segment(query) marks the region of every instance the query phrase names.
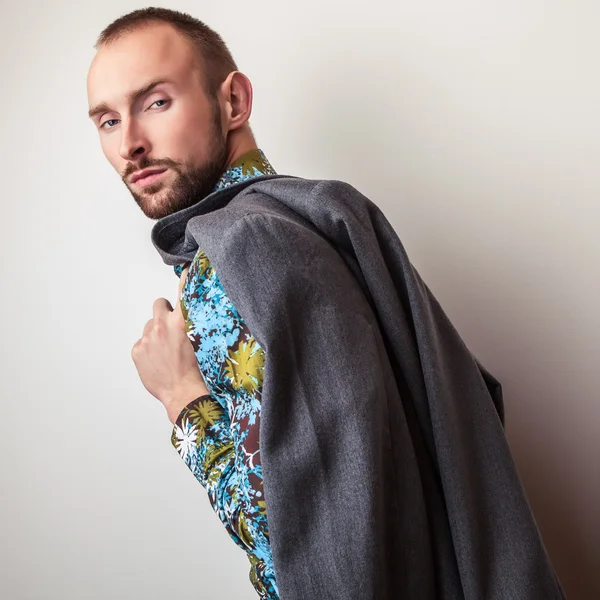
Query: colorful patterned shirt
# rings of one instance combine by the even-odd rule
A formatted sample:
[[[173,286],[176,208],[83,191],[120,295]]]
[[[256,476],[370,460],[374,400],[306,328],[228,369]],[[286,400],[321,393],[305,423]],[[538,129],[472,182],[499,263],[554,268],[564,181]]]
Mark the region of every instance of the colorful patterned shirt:
[[[250,580],[261,600],[274,600],[279,598],[270,548],[259,446],[260,405],[265,354],[228,297],[208,256],[199,248],[192,262],[181,295],[180,302],[188,336],[194,349],[201,372],[210,393],[191,402],[179,414],[172,431],[171,441],[195,477],[207,491],[211,505],[231,537],[247,554],[251,564]],[[244,154],[224,172],[214,191],[256,176],[276,173],[260,149],[254,149]],[[185,265],[176,265],[173,269],[179,278]]]

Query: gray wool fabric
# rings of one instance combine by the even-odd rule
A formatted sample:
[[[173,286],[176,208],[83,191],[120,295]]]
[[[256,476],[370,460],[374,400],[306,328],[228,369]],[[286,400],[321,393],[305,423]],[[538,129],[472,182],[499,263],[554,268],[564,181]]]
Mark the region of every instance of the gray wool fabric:
[[[260,441],[269,536],[281,600],[557,600],[565,598],[534,519],[505,436],[502,385],[473,356],[410,261],[400,240],[380,208],[349,184],[338,180],[313,180],[283,175],[264,175],[215,191],[194,205],[159,220],[152,229],[152,241],[167,266],[191,261],[200,247],[206,252],[228,295],[266,354],[261,404]]]

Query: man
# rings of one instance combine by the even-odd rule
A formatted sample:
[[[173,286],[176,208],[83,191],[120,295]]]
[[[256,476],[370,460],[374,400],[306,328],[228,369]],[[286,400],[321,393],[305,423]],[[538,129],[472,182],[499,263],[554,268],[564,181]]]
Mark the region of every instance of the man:
[[[89,114],[97,128],[104,153],[146,216],[157,221],[151,239],[166,263],[181,277],[175,309],[161,297],[131,354],[144,386],[163,404],[173,425],[172,443],[200,483],[207,489],[210,502],[232,539],[249,555],[251,581],[261,599],[309,599],[555,599],[564,598],[531,515],[503,434],[503,408],[500,384],[470,354],[407,258],[398,239],[379,209],[348,184],[278,175],[256,143],[248,123],[252,106],[252,87],[216,33],[187,14],[151,7],[120,17],[101,33],[88,77]]]

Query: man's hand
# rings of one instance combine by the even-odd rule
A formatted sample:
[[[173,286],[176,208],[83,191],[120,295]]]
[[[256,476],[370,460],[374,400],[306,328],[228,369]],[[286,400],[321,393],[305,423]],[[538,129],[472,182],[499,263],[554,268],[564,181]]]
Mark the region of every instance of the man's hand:
[[[190,402],[201,395],[209,393],[197,363],[193,348],[185,330],[185,324],[180,305],[180,297],[188,270],[186,267],[181,274],[175,310],[166,298],[158,298],[153,305],[153,318],[148,321],[141,337],[133,347],[131,355],[143,384],[147,390],[165,406],[170,420],[173,424],[181,411]]]

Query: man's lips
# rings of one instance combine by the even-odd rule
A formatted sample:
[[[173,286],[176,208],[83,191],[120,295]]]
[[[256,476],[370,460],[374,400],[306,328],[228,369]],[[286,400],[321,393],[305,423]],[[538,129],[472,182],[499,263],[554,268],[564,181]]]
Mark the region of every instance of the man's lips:
[[[143,187],[151,184],[157,180],[161,177],[163,173],[167,171],[167,167],[159,170],[151,170],[147,175],[140,177],[134,178],[132,182],[133,183],[138,186]]]

